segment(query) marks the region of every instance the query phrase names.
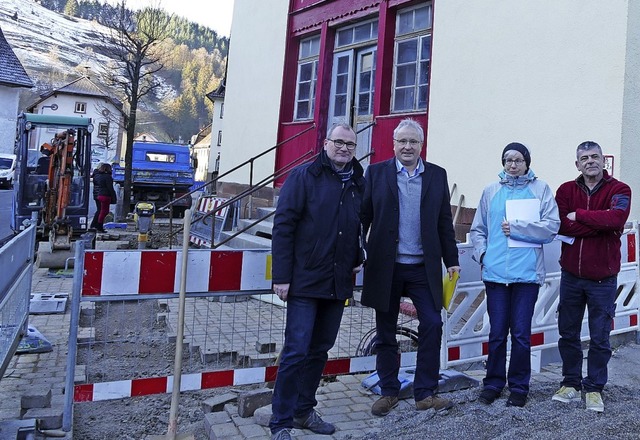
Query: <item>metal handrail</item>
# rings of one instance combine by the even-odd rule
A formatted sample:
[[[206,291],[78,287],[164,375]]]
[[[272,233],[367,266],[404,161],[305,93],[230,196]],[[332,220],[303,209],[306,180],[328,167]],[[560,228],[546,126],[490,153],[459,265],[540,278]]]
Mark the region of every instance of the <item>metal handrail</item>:
[[[214,210],[205,214],[191,222],[191,226],[212,216],[217,212],[225,208],[234,204],[243,198],[251,195],[288,173],[293,167],[313,160],[317,157],[319,152],[304,160],[303,159],[311,154],[311,149],[304,154],[267,177],[254,186],[251,182],[250,187],[220,205]],[[228,242],[239,235],[273,215],[275,213],[271,213],[266,216],[237,231],[216,245],[212,240],[211,248],[214,249]],[[304,133],[316,127],[315,123],[303,131],[281,142],[275,146],[256,156],[244,162],[242,165],[252,164],[255,159],[294,139]],[[370,128],[376,124],[376,120],[356,131],[356,135]],[[203,187],[239,168],[240,165],[218,177],[202,186]],[[375,150],[371,150],[371,151],[357,160],[360,162],[375,154]],[[184,227],[174,232],[170,231],[170,238],[183,231]]]
[[[189,192],[184,194],[178,198],[161,207],[159,210],[163,210],[181,200],[204,188],[217,182],[220,178],[224,177],[241,168],[247,165],[252,165],[255,160],[278,148],[288,142],[315,128],[316,127],[315,123],[309,127],[302,131],[282,141],[253,157],[245,161],[240,164],[208,181]]]

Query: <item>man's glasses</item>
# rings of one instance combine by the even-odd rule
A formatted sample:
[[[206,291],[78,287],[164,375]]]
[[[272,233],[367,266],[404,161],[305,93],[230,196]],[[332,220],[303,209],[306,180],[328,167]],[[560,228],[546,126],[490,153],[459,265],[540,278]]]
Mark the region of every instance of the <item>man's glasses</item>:
[[[521,159],[507,159],[506,161],[505,159],[505,164],[510,166],[516,164],[514,165],[520,166],[524,164],[525,162],[525,160]]]
[[[397,144],[401,146],[405,146],[410,145],[411,147],[415,147],[421,144],[421,141],[416,140],[412,139],[411,140],[403,139],[394,139],[394,140]]]
[[[327,139],[332,142],[333,142],[335,146],[339,149],[343,148],[341,147],[345,147],[350,151],[354,151],[356,148],[357,144],[353,142],[347,142],[343,140],[339,139]]]

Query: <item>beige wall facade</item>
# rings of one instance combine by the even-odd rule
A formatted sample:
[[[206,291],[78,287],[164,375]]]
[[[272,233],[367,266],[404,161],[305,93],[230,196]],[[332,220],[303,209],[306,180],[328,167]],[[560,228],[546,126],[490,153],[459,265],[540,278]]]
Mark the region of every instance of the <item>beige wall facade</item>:
[[[224,114],[224,138],[220,153],[220,175],[276,144],[285,47],[285,42],[289,0],[235,0],[230,40]],[[274,170],[275,153],[271,153],[262,157],[255,162],[253,176],[253,184],[272,174]],[[247,166],[222,178],[223,182],[249,183],[249,167]]]
[[[492,0],[478,2],[448,0],[434,2],[434,30],[428,127],[428,159],[448,169],[450,185],[456,184],[455,202],[463,193],[466,207],[476,208],[484,185],[496,180],[501,167],[500,158],[503,147],[511,141],[520,141],[531,148],[532,169],[555,190],[563,182],[578,176],[574,163],[576,145],[585,140],[594,140],[602,146],[605,154],[613,155],[613,176],[631,184],[636,191],[640,191],[637,169],[640,154],[639,119],[639,45],[637,33],[640,23],[637,2],[617,0],[604,4],[595,0],[538,0]],[[639,218],[640,206],[634,206],[632,218]]]

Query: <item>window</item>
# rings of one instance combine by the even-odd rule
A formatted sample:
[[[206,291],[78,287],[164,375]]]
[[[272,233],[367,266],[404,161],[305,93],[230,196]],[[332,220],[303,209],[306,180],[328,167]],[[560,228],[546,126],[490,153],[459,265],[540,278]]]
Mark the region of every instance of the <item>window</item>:
[[[313,118],[318,63],[320,44],[320,37],[318,36],[300,41],[296,93],[296,97],[294,113],[294,120],[300,120],[309,119]]]
[[[76,102],[75,105],[75,113],[80,113],[85,114],[86,112],[86,102]]]
[[[108,136],[109,124],[107,123],[99,123],[98,128],[98,136],[101,137],[106,137]]]
[[[220,111],[219,118],[222,119],[223,119],[224,111],[224,102],[221,102],[220,105]]]
[[[222,142],[222,130],[220,130],[219,132],[218,130],[217,142],[217,146],[221,146]]]
[[[337,31],[335,46],[337,48],[358,44],[377,39],[378,27],[378,21],[376,20],[370,22],[362,23],[346,28],[341,29]]]
[[[146,152],[146,159],[147,161],[156,162],[171,163],[175,163],[176,158],[175,154],[157,153]]]
[[[430,61],[431,37],[431,25],[432,9],[431,5],[418,7],[399,11],[396,20],[396,35],[394,73],[393,110],[397,112],[409,111],[426,110],[427,106],[428,84],[428,74]]]

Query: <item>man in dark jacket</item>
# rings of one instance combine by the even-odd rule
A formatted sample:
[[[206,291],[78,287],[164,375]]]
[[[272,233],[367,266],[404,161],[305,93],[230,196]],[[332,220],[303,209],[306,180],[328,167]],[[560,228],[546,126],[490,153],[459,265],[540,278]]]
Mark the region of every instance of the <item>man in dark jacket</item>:
[[[459,271],[458,254],[453,227],[446,170],[419,158],[425,136],[420,125],[411,119],[404,119],[394,131],[394,159],[368,166],[361,216],[365,232],[370,231],[367,243],[367,258],[361,303],[376,309],[376,366],[383,396],[373,404],[372,413],[377,416],[385,416],[397,405],[400,383],[398,379],[399,363],[396,329],[401,296],[408,296],[415,306],[419,322],[417,362],[413,388],[417,410],[432,408],[439,410],[451,407],[451,401],[435,395],[439,378],[439,363],[442,332],[442,261],[446,266],[450,276]]]
[[[631,192],[629,186],[608,175],[604,167],[604,158],[601,147],[596,142],[586,141],[577,146],[576,167],[581,174],[577,179],[562,184],[556,194],[561,222],[559,233],[574,238],[572,245],[563,240],[560,262],[562,270],[558,311],[559,349],[563,362],[563,378],[560,388],[551,399],[566,403],[581,400],[581,388],[585,391],[586,408],[598,412],[605,411],[601,393],[608,379],[607,365],[611,355],[609,336],[615,311],[615,303],[617,288],[617,276],[621,266],[620,238],[630,212]],[[586,377],[582,378],[582,363],[581,330],[586,306],[588,310],[590,337]]]
[[[331,434],[336,430],[333,425],[322,420],[314,408],[317,403],[315,395],[330,349],[334,345],[340,325],[345,302],[353,293],[353,274],[362,263],[359,213],[364,188],[363,169],[355,158],[356,134],[349,125],[339,124],[331,127],[324,142],[324,149],[314,162],[300,166],[292,171],[281,190],[274,220],[272,244],[273,266],[272,271],[273,289],[280,299],[287,302],[287,316],[284,345],[281,354],[272,403],[273,414],[270,424],[273,439],[290,440],[290,428],[307,429],[319,434]]]

